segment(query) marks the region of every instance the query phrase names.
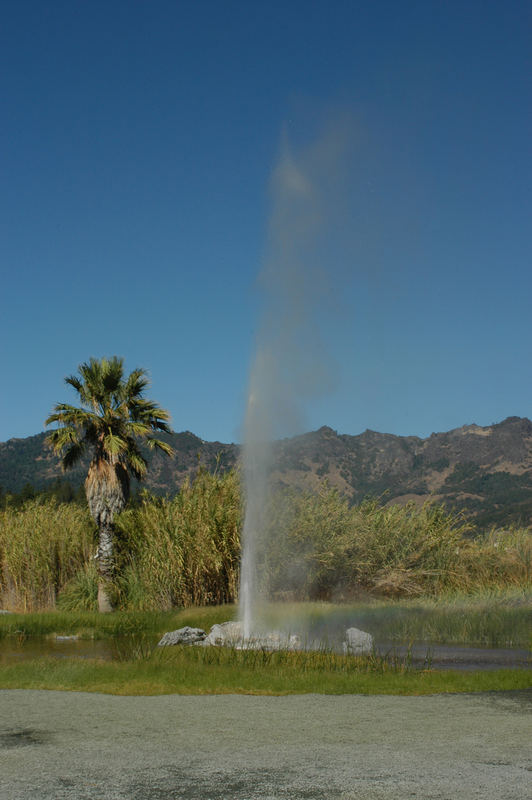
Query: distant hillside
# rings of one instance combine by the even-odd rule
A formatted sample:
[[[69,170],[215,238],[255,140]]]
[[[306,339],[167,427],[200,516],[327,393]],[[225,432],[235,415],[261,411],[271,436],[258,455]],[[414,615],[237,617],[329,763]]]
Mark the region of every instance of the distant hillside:
[[[405,502],[411,499],[420,504],[431,497],[451,508],[461,509],[474,516],[481,527],[493,524],[532,524],[532,422],[526,418],[510,417],[502,422],[488,427],[469,425],[443,433],[435,433],[425,439],[366,431],[359,435],[338,434],[328,427],[276,443],[275,449],[275,468],[272,477],[277,484],[314,490],[325,479],[356,503],[368,495],[381,496],[385,502]],[[239,462],[240,450],[238,445],[203,441],[188,431],[166,436],[176,451],[174,459],[155,454],[144,486],[157,493],[173,493],[187,477],[195,474],[200,463],[209,470],[231,468]],[[12,439],[0,445],[0,487],[18,492],[27,482],[38,488],[45,488],[61,475],[59,460],[44,446],[45,433],[24,439]],[[68,479],[74,486],[83,483],[87,468],[85,463],[68,474]]]
[[[146,454],[150,462],[150,468],[143,485],[155,493],[162,494],[175,492],[187,477],[191,477],[197,472],[199,465],[211,471],[228,469],[236,465],[240,449],[238,445],[204,441],[189,432],[168,434],[158,433],[159,438],[167,440],[175,450],[174,458],[170,458],[157,452]],[[4,443],[0,443],[0,485],[4,490],[19,491],[26,483],[30,483],[37,489],[45,488],[63,475],[74,486],[80,486],[85,479],[89,462],[88,458],[67,473],[62,472],[59,459],[45,444],[46,433],[41,433],[34,436],[22,439],[11,439]]]
[[[275,475],[279,482],[312,489],[324,478],[357,503],[367,495],[382,496],[384,501],[403,502],[412,500],[420,504],[429,498],[442,502],[449,508],[462,509],[475,517],[479,525],[519,523],[530,525],[532,521],[532,423],[528,418],[510,417],[502,422],[488,427],[468,425],[443,433],[435,433],[425,439],[384,434],[368,430],[357,436],[339,435],[327,426],[280,444]]]

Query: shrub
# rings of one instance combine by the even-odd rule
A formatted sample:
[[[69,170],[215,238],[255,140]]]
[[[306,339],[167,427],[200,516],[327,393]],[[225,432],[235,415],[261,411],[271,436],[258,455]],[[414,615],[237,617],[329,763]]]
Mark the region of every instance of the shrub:
[[[417,595],[436,592],[455,586],[463,586],[466,579],[463,567],[463,550],[469,546],[463,535],[473,527],[458,515],[446,513],[442,507],[426,504],[420,508],[413,504],[382,507],[377,500],[367,500],[351,509],[345,500],[325,486],[319,494],[307,494],[288,491],[276,495],[272,503],[270,533],[261,552],[261,571],[264,593],[277,598],[289,587],[292,599],[315,599],[348,596],[358,591],[371,591],[386,595]]]

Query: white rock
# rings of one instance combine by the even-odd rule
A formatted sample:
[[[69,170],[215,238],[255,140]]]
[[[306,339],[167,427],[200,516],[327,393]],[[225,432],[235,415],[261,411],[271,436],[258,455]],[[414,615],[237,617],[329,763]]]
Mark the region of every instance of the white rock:
[[[374,642],[373,636],[369,633],[353,627],[346,630],[345,640],[343,644],[343,650],[345,654],[354,655],[362,655],[370,653],[372,651]]]
[[[210,645],[217,646],[232,645],[234,646],[241,642],[243,637],[242,626],[240,622],[232,621],[213,625],[208,635],[203,640],[201,644],[206,646]]]
[[[302,650],[302,644],[300,636],[296,634],[289,635],[279,631],[269,631],[265,633],[254,634],[248,638],[244,638],[242,622],[233,621],[214,625],[207,636],[201,641],[195,642],[200,646],[229,646],[239,650],[294,650]]]
[[[302,649],[302,645],[300,636],[296,634],[286,634],[282,632],[274,631],[270,631],[266,633],[257,635],[242,641],[235,646],[238,649],[268,650],[266,651],[288,650],[293,651]]]
[[[205,639],[207,635],[204,630],[197,628],[193,628],[189,626],[182,627],[184,628],[165,633],[158,643],[159,647],[183,644],[189,645],[191,644],[202,643]]]

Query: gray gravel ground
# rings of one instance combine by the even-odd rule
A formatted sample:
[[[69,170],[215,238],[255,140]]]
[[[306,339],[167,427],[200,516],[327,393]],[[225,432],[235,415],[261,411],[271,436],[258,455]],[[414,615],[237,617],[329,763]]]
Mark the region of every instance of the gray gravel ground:
[[[170,798],[189,800],[265,800],[276,797],[291,800],[375,800],[413,798],[421,800],[525,800],[532,797],[532,692],[430,696],[426,697],[305,695],[284,697],[206,696],[117,697],[98,694],[43,691],[0,691],[0,797],[4,800],[61,800],[65,798],[109,800],[159,800]]]

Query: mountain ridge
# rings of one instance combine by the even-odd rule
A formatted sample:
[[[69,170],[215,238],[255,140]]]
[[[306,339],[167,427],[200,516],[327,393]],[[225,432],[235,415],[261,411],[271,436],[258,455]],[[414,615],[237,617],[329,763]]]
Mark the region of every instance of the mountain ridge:
[[[341,434],[327,426],[274,443],[274,463],[272,478],[274,484],[315,491],[325,480],[353,502],[359,502],[368,495],[381,497],[385,503],[412,501],[419,504],[429,499],[460,510],[476,519],[479,525],[521,523],[532,524],[532,423],[528,418],[512,416],[485,427],[470,423],[446,432],[433,433],[426,438],[383,433],[367,429],[359,434]],[[175,457],[169,459],[159,454],[153,456],[144,485],[150,490],[161,494],[175,492],[184,481],[196,475],[199,465],[211,471],[231,469],[240,463],[241,446],[233,443],[207,442],[189,431],[164,436],[175,448]],[[45,445],[46,432],[0,443],[0,484],[5,490],[19,491],[26,482],[39,489],[48,486],[62,475],[59,460]],[[88,464],[88,460],[64,476],[75,486],[82,484]]]

